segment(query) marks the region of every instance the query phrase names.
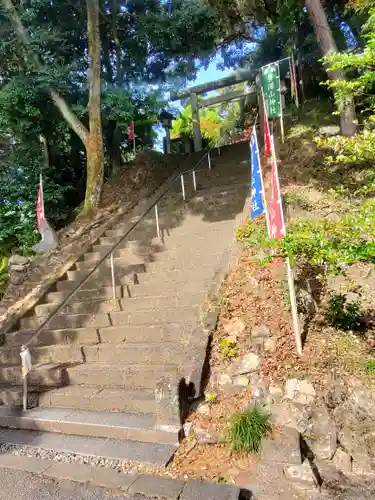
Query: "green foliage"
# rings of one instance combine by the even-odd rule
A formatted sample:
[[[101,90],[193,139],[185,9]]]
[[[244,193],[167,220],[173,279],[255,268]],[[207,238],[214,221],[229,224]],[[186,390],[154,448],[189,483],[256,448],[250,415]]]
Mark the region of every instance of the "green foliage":
[[[227,338],[224,338],[220,340],[220,347],[222,355],[226,358],[232,358],[237,356],[238,352],[237,348],[235,343],[231,341]]]
[[[327,307],[325,313],[325,318],[328,324],[345,331],[350,330],[359,330],[363,324],[362,318],[363,314],[359,302],[348,302],[344,294],[332,294],[329,298]]]
[[[215,403],[217,400],[217,396],[216,394],[212,392],[209,392],[205,394],[205,401],[209,403]]]
[[[375,374],[375,360],[369,360],[367,363],[367,369],[368,373],[373,374]]]
[[[4,256],[0,258],[0,300],[6,290],[8,279],[8,268],[7,270],[8,264],[8,257]]]
[[[267,436],[271,431],[270,420],[270,416],[264,409],[257,406],[254,406],[245,412],[232,415],[227,435],[227,439],[234,451],[250,453],[257,453],[260,451],[263,438]]]

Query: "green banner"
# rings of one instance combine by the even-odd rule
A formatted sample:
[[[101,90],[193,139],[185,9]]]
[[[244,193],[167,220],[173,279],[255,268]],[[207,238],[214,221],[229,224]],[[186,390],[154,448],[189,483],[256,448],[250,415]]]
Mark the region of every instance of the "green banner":
[[[278,67],[278,63],[276,63],[271,65],[263,67],[261,70],[262,78],[262,86],[267,105],[268,117],[270,119],[276,118],[281,116],[282,112],[281,106],[280,91],[280,83]]]

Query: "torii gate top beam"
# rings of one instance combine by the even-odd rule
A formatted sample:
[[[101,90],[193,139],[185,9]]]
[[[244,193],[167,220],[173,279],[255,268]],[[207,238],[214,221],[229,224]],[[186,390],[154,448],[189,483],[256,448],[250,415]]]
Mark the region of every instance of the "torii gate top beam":
[[[247,70],[241,69],[232,74],[227,77],[210,82],[183,90],[179,92],[172,92],[170,96],[170,100],[173,101],[179,100],[188,97],[192,94],[196,94],[197,95],[215,90],[239,83],[249,80],[255,81],[257,72],[253,70]]]

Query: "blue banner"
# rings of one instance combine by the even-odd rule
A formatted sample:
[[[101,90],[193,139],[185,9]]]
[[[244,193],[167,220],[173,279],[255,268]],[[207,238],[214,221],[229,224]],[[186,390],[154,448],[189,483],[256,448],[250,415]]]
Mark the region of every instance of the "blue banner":
[[[263,190],[262,175],[259,154],[256,132],[255,126],[252,133],[250,144],[251,156],[251,205],[250,214],[251,220],[258,216],[264,213],[263,198]]]

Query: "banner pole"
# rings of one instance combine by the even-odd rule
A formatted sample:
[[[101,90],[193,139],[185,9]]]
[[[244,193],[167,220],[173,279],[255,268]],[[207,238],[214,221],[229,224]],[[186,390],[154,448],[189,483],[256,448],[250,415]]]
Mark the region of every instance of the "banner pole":
[[[295,67],[294,57],[293,55],[291,59],[292,63],[292,71],[291,75],[292,77],[294,90],[295,98],[295,103],[298,109],[299,107],[299,100],[297,84],[297,77]]]
[[[282,98],[281,85],[280,72],[280,68],[279,61],[277,65],[278,74],[279,84],[279,89],[280,109],[280,121],[281,135],[282,143],[284,143],[284,132],[283,113]]]

